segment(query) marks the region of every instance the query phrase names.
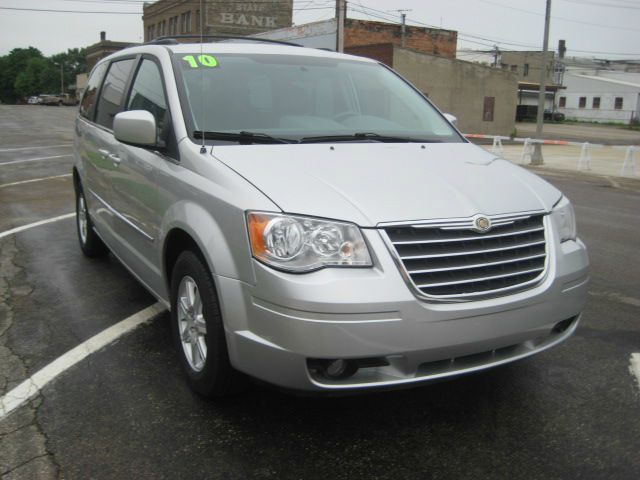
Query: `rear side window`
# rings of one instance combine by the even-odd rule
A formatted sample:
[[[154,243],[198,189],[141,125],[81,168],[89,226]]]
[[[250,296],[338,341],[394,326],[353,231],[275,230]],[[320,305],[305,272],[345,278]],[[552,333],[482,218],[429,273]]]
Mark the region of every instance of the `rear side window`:
[[[163,130],[167,121],[167,104],[164,92],[161,74],[159,69],[156,63],[148,59],[144,59],[141,64],[133,83],[126,110],[145,110],[150,112],[155,118],[159,133]]]
[[[114,116],[121,111],[127,83],[129,77],[135,63],[135,59],[128,59],[112,62],[110,66],[101,91],[97,107],[96,122],[104,127],[112,129]]]
[[[84,92],[80,106],[80,115],[86,118],[91,118],[96,103],[98,91],[107,69],[107,64],[103,63],[95,67],[91,74]]]

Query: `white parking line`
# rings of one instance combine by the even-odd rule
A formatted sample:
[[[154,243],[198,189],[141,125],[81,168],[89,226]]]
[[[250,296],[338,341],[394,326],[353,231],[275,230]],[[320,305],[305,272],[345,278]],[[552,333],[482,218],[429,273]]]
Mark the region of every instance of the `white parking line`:
[[[0,166],[6,165],[9,165],[21,163],[39,161],[59,158],[72,157],[71,153],[66,155],[60,155],[44,157],[41,157],[29,159],[24,159],[6,162],[2,162],[1,161]]]
[[[72,176],[72,174],[61,174],[63,175],[59,175],[41,178],[26,180],[9,183],[0,185],[0,188],[9,187],[19,185],[36,182],[52,179],[62,178]]]
[[[632,353],[630,359],[630,364],[629,369],[631,374],[635,377],[639,388],[640,386],[640,353]]]
[[[4,417],[39,394],[44,387],[67,370],[78,363],[91,354],[103,348],[137,327],[150,320],[165,309],[160,303],[156,303],[106,329],[70,350],[44,367],[0,398],[0,420]]]
[[[20,151],[25,150],[44,149],[51,148],[70,147],[73,145],[71,144],[63,144],[63,145],[41,146],[24,147],[14,148],[0,149],[0,154],[1,152]]]
[[[8,230],[0,233],[0,239],[4,238],[4,237],[18,233],[35,227],[62,220],[74,217],[76,213],[69,213],[63,215],[39,221],[35,222]]]

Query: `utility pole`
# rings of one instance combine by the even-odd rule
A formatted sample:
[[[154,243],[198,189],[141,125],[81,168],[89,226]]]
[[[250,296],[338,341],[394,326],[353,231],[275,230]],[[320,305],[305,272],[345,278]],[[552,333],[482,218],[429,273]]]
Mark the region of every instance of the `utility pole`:
[[[497,68],[498,64],[498,59],[500,51],[497,45],[494,45],[494,58],[493,67],[496,68]]]
[[[408,12],[413,11],[410,9],[396,9],[398,10],[393,10],[400,13],[401,19],[401,46],[403,49],[406,45],[406,12]]]
[[[64,95],[65,91],[64,86],[64,76],[63,67],[63,63],[61,60],[60,65],[60,82],[61,91],[60,89],[61,95]]]
[[[336,14],[337,26],[336,49],[337,52],[344,52],[344,37],[345,29],[346,7],[346,0],[336,0]]]
[[[543,129],[544,109],[546,97],[546,87],[547,57],[549,37],[549,31],[551,11],[551,0],[546,0],[545,23],[542,58],[540,64],[540,86],[538,100],[537,122],[536,129],[536,138],[541,140],[543,135]],[[542,148],[540,143],[535,143],[533,153],[531,157],[531,165],[542,165],[544,161],[542,153]]]

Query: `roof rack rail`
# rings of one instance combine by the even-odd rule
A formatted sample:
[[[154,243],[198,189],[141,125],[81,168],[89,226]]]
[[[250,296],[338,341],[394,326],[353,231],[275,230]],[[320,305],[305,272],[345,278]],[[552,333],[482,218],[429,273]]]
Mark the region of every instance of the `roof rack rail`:
[[[199,35],[195,34],[191,35],[185,34],[180,35],[162,36],[145,43],[145,45],[176,45],[180,43],[178,40],[183,39],[194,39],[199,40],[200,38],[210,40],[224,41],[235,40],[250,41],[275,44],[299,47],[303,45],[285,41],[243,36],[221,35]]]

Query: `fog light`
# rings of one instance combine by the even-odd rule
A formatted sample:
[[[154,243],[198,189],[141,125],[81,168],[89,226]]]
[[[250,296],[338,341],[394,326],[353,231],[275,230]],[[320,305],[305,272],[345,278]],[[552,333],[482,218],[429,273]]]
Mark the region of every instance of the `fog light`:
[[[341,359],[337,359],[329,362],[324,368],[323,373],[326,377],[333,379],[342,379],[347,378],[355,374],[358,369],[357,363],[353,361]]]

